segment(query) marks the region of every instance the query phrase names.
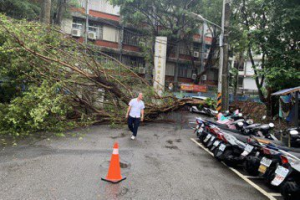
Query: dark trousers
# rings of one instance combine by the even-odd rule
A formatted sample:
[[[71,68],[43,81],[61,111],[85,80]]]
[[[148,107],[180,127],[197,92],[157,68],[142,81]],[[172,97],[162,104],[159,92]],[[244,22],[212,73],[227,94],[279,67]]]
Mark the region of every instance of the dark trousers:
[[[128,126],[130,130],[133,134],[135,137],[137,134],[138,129],[140,122],[140,118],[134,118],[130,116],[128,118]]]

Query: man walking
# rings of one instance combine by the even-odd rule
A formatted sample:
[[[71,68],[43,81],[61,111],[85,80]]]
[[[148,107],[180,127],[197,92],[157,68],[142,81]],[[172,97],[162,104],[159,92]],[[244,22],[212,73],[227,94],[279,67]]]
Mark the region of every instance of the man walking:
[[[126,117],[128,120],[128,126],[129,128],[132,133],[131,139],[133,140],[136,138],[138,129],[140,122],[144,120],[144,110],[145,106],[143,100],[142,102],[143,97],[143,93],[139,93],[138,97],[133,99],[129,102],[129,106],[127,110]]]

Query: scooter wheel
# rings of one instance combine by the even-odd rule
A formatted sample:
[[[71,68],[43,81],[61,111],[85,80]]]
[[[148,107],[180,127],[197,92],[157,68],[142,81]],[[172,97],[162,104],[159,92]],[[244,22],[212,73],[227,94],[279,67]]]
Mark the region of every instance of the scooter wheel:
[[[255,176],[259,175],[258,167],[259,169],[260,162],[259,158],[252,156],[247,156],[243,164],[243,169],[250,175]]]
[[[300,191],[299,185],[297,185],[297,183],[293,181],[288,181],[286,182],[285,182],[281,185],[280,190],[281,193],[285,200],[294,200],[299,199]]]
[[[204,144],[204,140],[205,138],[202,133],[199,137],[199,139],[202,144]]]
[[[266,174],[264,174],[264,180],[267,185],[269,185],[269,187],[274,188],[276,188],[276,186],[273,186],[271,183],[272,181],[275,177],[275,169],[270,171],[267,170]]]
[[[218,148],[217,146],[213,151],[214,157],[219,161],[221,161],[220,157],[217,156]]]
[[[233,152],[231,149],[227,149],[226,151],[226,148],[223,154],[224,160],[224,162],[225,164],[230,167],[236,167],[237,165],[238,164],[233,161],[231,159]]]

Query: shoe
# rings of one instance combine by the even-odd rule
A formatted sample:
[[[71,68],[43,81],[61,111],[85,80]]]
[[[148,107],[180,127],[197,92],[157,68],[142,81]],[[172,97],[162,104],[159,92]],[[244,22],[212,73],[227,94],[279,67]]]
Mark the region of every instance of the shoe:
[[[133,141],[135,138],[135,136],[132,135],[131,138]]]

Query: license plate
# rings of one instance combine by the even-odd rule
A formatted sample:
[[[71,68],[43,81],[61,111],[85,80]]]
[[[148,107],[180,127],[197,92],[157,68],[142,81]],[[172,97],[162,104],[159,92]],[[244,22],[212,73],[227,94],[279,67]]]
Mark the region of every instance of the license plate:
[[[260,164],[265,166],[268,167],[271,165],[272,162],[273,161],[267,158],[263,157],[261,161],[260,160]]]
[[[220,141],[216,140],[213,144],[213,146],[217,147],[220,143]]]
[[[212,135],[208,134],[205,139],[204,142],[206,142],[210,139]]]
[[[247,144],[245,148],[245,149],[241,155],[245,157],[246,156],[250,153],[252,152],[250,151],[252,151],[254,147],[248,144]]]
[[[259,167],[258,171],[262,173],[263,174],[266,172],[267,168],[266,166],[261,164]]]
[[[226,145],[222,144],[219,146],[219,150],[222,151],[224,151],[226,147]]]
[[[278,166],[275,172],[276,176],[275,177],[272,181],[271,184],[275,186],[279,186],[284,180],[288,174],[289,172],[289,170],[281,166]]]

